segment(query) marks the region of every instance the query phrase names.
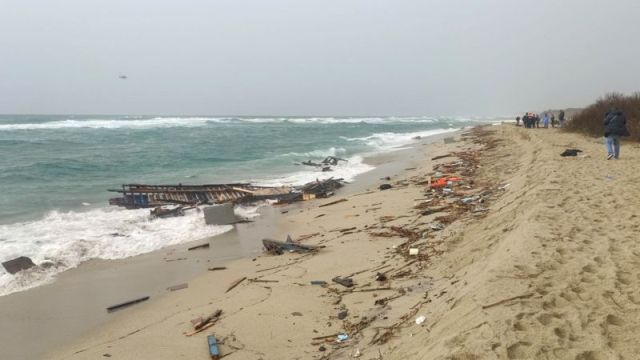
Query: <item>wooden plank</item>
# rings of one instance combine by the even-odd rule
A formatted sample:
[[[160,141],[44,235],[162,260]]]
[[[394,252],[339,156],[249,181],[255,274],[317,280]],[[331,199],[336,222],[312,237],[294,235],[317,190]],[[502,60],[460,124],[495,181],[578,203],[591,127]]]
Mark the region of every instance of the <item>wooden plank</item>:
[[[324,207],[333,205],[344,202],[348,201],[348,199],[344,198],[339,200],[338,200],[324,204],[323,204],[318,207]]]
[[[225,292],[226,293],[227,293],[236,287],[245,280],[247,279],[247,277],[243,277],[239,279],[231,283],[231,284]]]
[[[111,312],[133,305],[147,300],[151,297],[148,296],[144,296],[146,297],[143,297],[128,301],[114,305],[111,306],[107,308],[107,312]]]

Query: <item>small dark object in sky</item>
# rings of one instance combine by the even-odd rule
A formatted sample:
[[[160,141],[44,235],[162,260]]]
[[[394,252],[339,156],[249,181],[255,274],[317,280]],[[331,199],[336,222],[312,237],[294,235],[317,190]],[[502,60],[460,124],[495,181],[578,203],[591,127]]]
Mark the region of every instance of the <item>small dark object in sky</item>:
[[[564,157],[569,156],[578,156],[576,155],[580,152],[582,152],[582,150],[576,149],[567,149],[562,153],[559,155]]]

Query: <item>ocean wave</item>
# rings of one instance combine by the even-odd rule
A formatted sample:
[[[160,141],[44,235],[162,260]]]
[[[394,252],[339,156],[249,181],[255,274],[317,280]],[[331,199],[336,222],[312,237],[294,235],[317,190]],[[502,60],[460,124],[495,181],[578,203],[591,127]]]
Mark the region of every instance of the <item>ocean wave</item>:
[[[292,152],[280,155],[280,157],[295,157],[312,158],[316,158],[330,156],[338,156],[343,155],[347,153],[346,149],[342,147],[330,147],[332,148],[314,150],[307,152]]]
[[[376,133],[366,137],[359,137],[353,138],[345,137],[341,137],[343,140],[362,143],[376,150],[390,150],[401,147],[414,142],[416,137],[426,137],[453,132],[461,129],[459,128],[449,128],[445,129],[436,129],[432,130],[406,133],[394,133],[388,132],[380,133]]]
[[[34,221],[0,226],[0,261],[4,261],[20,256],[29,256],[36,264],[47,263],[52,265],[46,269],[36,268],[11,275],[0,269],[0,296],[48,283],[60,272],[73,268],[90,259],[120,259],[153,251],[168,246],[217,235],[230,230],[233,226],[209,226],[205,224],[201,213],[189,210],[184,217],[161,219],[150,219],[148,209],[128,210],[112,208],[100,208],[82,212],[70,212],[51,211],[42,219]]]
[[[77,120],[71,119],[37,123],[0,124],[0,131],[31,130],[49,130],[86,128],[91,129],[119,129],[123,128],[138,129],[160,128],[179,127],[199,127],[206,126],[208,122],[217,120],[210,118],[201,118],[160,117],[149,119],[95,119]]]
[[[0,124],[0,131],[35,130],[86,129],[142,129],[184,127],[202,127],[217,123],[281,123],[304,124],[338,124],[347,123],[356,124],[360,123],[373,124],[416,123],[422,123],[480,121],[487,121],[487,119],[464,117],[441,117],[437,118],[429,117],[263,117],[163,117],[143,118],[126,116],[122,118],[106,119],[69,119],[35,123],[18,123]]]
[[[374,167],[363,162],[363,157],[358,155],[347,158],[347,162],[341,162],[336,166],[332,167],[333,171],[324,172],[319,168],[307,167],[301,171],[270,179],[254,179],[248,181],[265,186],[293,186],[302,185],[317,180],[323,180],[329,178],[341,178],[347,181],[353,181],[356,176],[374,169]]]

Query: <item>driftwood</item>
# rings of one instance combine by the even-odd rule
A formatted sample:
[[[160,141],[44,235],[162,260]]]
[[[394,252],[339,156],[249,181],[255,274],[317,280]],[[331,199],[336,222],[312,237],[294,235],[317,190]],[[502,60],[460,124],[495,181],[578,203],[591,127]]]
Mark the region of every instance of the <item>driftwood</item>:
[[[228,268],[224,267],[212,267],[207,269],[209,270],[207,271],[212,271],[225,270]]]
[[[436,156],[431,159],[432,160],[436,160],[448,157],[450,157],[453,155],[451,154],[446,154],[444,155]]]
[[[227,293],[237,286],[245,280],[247,279],[247,277],[243,277],[239,279],[231,283],[231,284],[225,292],[226,293]]]
[[[222,313],[222,310],[217,310],[212,314],[205,318],[201,318],[196,321],[192,320],[194,323],[194,331],[184,334],[189,337],[190,337],[211,327],[218,321]]]
[[[180,284],[168,287],[167,290],[171,291],[175,291],[183,289],[188,288],[188,283],[183,283],[181,284]]]
[[[210,248],[210,244],[208,243],[204,243],[206,244],[195,245],[197,246],[190,247],[186,250],[190,251],[200,249]]]
[[[344,202],[348,201],[348,200],[344,198],[342,199],[331,202],[324,204],[318,206],[320,207],[324,207],[333,205]]]
[[[502,300],[491,304],[485,305],[482,306],[482,309],[485,309],[500,305],[507,302],[514,300],[523,299],[528,298],[534,295],[533,293],[527,293],[529,294],[525,294],[505,299]]]
[[[132,300],[118,304],[108,307],[106,311],[111,312],[121,309],[147,300],[151,297],[148,296],[144,296],[146,297],[143,297]]]

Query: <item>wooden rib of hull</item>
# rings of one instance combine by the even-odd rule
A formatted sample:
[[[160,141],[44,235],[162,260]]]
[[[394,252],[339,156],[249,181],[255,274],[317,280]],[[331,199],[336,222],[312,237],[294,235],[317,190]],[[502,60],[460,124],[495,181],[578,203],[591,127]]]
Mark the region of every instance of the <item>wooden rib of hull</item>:
[[[122,197],[110,199],[110,204],[132,208],[139,208],[154,207],[169,204],[189,204],[237,202],[252,199],[260,199],[275,198],[291,193],[291,189],[287,187],[261,187],[248,184],[222,184],[200,185],[156,185],[134,184],[124,184],[121,189],[109,191],[121,193]]]

